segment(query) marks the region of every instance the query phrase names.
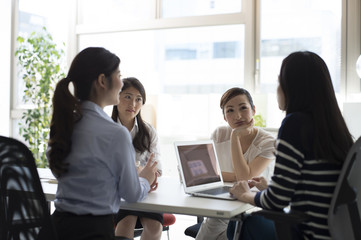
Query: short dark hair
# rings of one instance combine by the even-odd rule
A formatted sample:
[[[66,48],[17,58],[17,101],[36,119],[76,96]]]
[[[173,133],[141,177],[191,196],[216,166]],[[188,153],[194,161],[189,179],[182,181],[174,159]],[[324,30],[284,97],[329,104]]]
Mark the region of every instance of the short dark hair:
[[[223,115],[224,113],[224,108],[227,102],[234,97],[240,95],[245,95],[247,98],[250,104],[252,109],[256,108],[255,107],[253,101],[253,100],[250,94],[246,89],[237,87],[233,87],[235,88],[228,89],[222,96],[220,102],[220,107],[222,110]]]

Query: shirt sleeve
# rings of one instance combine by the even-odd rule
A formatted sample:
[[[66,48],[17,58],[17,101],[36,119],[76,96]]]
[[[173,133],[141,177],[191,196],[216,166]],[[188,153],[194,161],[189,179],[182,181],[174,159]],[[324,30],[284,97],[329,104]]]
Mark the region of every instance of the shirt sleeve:
[[[258,145],[258,148],[261,149],[261,153],[258,155],[261,157],[269,159],[275,159],[275,147],[276,141],[274,137],[270,134],[267,132],[263,130],[259,130],[262,131],[263,136],[262,136],[261,140]]]
[[[230,140],[230,137],[232,130],[229,126],[219,126],[213,131],[210,137],[215,143],[218,143],[228,141]]]
[[[114,139],[114,148],[113,161],[115,164],[115,169],[117,169],[116,176],[118,180],[118,186],[119,197],[122,198],[128,202],[134,202],[142,200],[146,197],[150,189],[150,186],[147,180],[139,177],[136,168],[134,164],[135,160],[135,151],[131,139],[130,135],[125,129],[121,129],[116,135],[116,139]]]
[[[160,172],[162,172],[162,165],[160,159],[160,154],[158,136],[156,130],[150,125],[148,125],[150,136],[150,142],[151,140],[150,148],[150,152],[155,154],[154,159],[158,162],[157,167]]]
[[[214,141],[215,142],[217,142],[217,138],[218,140],[217,135],[218,129],[215,129],[212,133],[210,137],[210,139]]]
[[[211,135],[211,139],[214,141],[217,155],[219,162],[221,170],[225,172],[233,172],[233,164],[231,156],[230,138],[231,128],[224,126],[220,126],[215,129]]]
[[[299,134],[296,132],[299,125],[297,119],[287,119],[287,117],[282,124],[277,142],[276,159],[276,163],[273,177],[267,189],[256,194],[255,200],[255,204],[260,207],[267,209],[282,209],[287,206],[288,206],[294,194],[296,186],[300,180],[302,164],[303,162],[304,156],[297,141]]]

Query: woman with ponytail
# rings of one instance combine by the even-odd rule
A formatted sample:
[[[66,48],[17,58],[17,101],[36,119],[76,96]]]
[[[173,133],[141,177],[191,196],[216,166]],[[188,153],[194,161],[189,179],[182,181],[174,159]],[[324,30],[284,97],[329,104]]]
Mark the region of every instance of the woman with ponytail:
[[[50,168],[58,181],[58,187],[55,202],[55,211],[52,216],[57,233],[60,240],[83,239],[114,239],[113,214],[119,210],[121,197],[130,203],[144,199],[149,191],[156,186],[156,179],[157,163],[150,161],[138,174],[134,165],[135,159],[135,153],[129,132],[126,128],[115,123],[103,110],[105,106],[119,104],[119,94],[123,85],[119,69],[120,60],[116,55],[103,48],[90,47],[83,50],[74,58],[66,78],[60,80],[55,89],[53,100],[53,114],[51,123],[48,156]],[[68,90],[71,82],[74,88],[74,95]]]
[[[136,153],[136,165],[140,171],[147,163],[151,154],[154,154],[154,158],[158,163],[157,167],[159,175],[161,174],[161,168],[159,160],[158,138],[155,129],[148,123],[143,120],[141,116],[141,109],[146,101],[146,93],[143,85],[137,78],[125,78],[123,81],[124,85],[120,94],[120,101],[118,105],[113,106],[112,119],[128,129],[133,139],[133,143]],[[158,213],[153,213],[125,210],[119,210],[116,221],[117,225],[115,231],[115,236],[124,236],[131,239],[134,239],[134,228],[143,228],[142,239],[160,239],[162,232],[163,215]]]

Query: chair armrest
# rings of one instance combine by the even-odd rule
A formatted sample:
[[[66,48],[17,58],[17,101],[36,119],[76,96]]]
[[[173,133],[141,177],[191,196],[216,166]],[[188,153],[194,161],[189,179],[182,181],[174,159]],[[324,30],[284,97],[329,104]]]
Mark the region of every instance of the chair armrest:
[[[251,215],[255,215],[262,216],[275,222],[279,222],[285,224],[290,224],[292,225],[301,223],[305,221],[310,217],[304,213],[296,211],[289,210],[289,211],[286,210],[282,211],[268,210],[262,209],[262,210],[251,213]]]
[[[185,235],[188,236],[195,238],[196,238],[196,234],[197,235],[202,223],[204,219],[204,217],[202,216],[197,216],[197,223],[193,225],[186,228],[184,232]]]
[[[277,239],[281,240],[298,239],[302,239],[301,234],[297,228],[297,225],[309,219],[309,216],[304,213],[296,211],[286,210],[280,211],[270,210],[266,210],[265,209],[250,213],[251,216],[261,216],[274,222],[277,236]]]

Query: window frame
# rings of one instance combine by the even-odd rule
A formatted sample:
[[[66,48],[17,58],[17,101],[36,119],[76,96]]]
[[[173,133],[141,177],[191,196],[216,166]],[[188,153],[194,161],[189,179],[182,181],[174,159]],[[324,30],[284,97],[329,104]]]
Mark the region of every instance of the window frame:
[[[174,18],[161,19],[161,0],[152,0],[154,4],[154,19],[150,20],[133,22],[125,24],[89,25],[84,25],[77,24],[77,17],[78,1],[68,0],[64,3],[69,5],[69,34],[67,46],[67,62],[69,66],[73,58],[78,53],[78,39],[81,34],[112,32],[118,32],[148,30],[191,27],[241,24],[245,24],[245,60],[244,87],[253,93],[259,93],[259,86],[260,82],[259,75],[260,39],[260,0],[242,0],[242,12],[238,13]],[[361,101],[361,82],[355,71],[355,64],[357,59],[361,52],[361,0],[342,0],[341,47],[341,76],[339,100],[342,102],[351,101]],[[16,78],[16,60],[14,56],[16,43],[18,20],[18,5],[19,0],[11,0],[9,4],[3,4],[6,8],[1,11],[11,11],[11,21],[9,21],[11,31],[10,42],[9,44],[11,56],[1,57],[10,59],[9,69],[4,71],[9,74],[5,74],[6,82],[4,86],[10,86],[10,93],[9,102],[6,102],[2,110],[7,113],[4,117],[9,119],[2,128],[3,134],[7,134],[5,128],[10,136],[14,136],[12,124],[13,120],[19,119],[24,109],[20,106],[15,106],[15,102],[16,94],[15,90]]]
[[[360,97],[361,95],[361,84],[360,79],[357,75],[356,70],[356,63],[357,59],[361,54],[361,0],[342,0],[342,28],[341,30],[342,34],[341,59],[342,59],[341,66],[341,97],[345,102],[352,101],[361,101]]]
[[[245,28],[245,45],[249,47],[245,47],[245,65],[244,86],[251,91],[254,91],[254,80],[253,82],[254,74],[254,66],[255,30],[255,1],[251,0],[242,0],[242,11],[238,13],[197,16],[170,18],[161,18],[161,0],[154,0],[154,19],[128,22],[123,24],[115,23],[117,24],[103,24],[95,25],[77,24],[77,21],[73,22],[75,27],[74,34],[78,40],[80,35],[87,34],[102,33],[123,32],[149,30],[156,30],[178,28],[185,28],[224,25],[244,24]],[[76,39],[73,49],[72,55],[75,55],[79,49],[77,40]]]

